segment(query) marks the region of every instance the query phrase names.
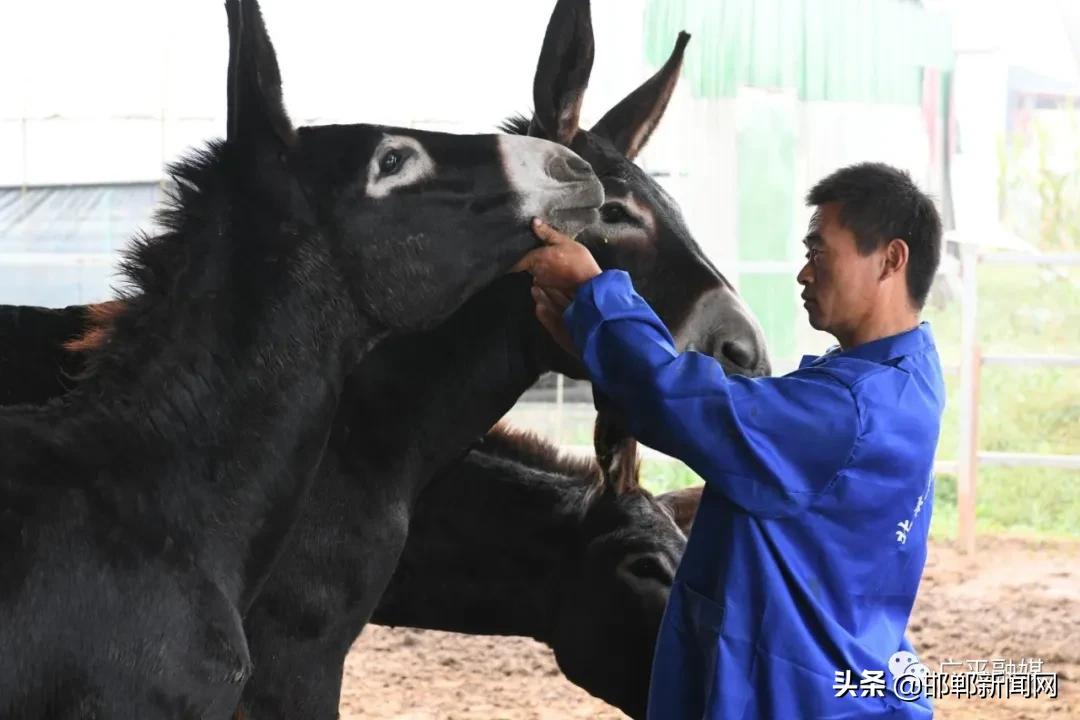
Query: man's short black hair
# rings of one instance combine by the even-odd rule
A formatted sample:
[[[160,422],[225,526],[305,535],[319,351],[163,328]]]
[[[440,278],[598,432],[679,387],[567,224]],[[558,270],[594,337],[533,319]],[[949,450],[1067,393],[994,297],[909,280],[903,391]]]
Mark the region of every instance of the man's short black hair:
[[[881,163],[861,163],[839,169],[816,184],[807,195],[807,205],[820,206],[830,203],[839,203],[840,222],[855,235],[858,251],[865,256],[895,238],[903,239],[909,247],[909,257],[906,275],[910,299],[916,309],[922,309],[940,261],[942,227],[940,216],[932,200],[916,186],[907,172]]]

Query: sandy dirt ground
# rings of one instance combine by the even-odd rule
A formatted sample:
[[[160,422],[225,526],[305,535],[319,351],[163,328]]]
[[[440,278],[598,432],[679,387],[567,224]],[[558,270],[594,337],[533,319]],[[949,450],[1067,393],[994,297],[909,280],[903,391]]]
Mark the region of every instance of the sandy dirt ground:
[[[938,699],[935,717],[945,720],[1020,720],[1080,718],[1080,542],[1044,542],[984,537],[973,563],[949,543],[934,543],[910,628],[912,640],[923,661],[935,670],[941,661],[1041,658],[1044,672],[1058,673],[1058,699]],[[346,668],[341,713],[342,720],[546,720],[586,718],[604,720],[626,717],[562,678],[547,648],[527,639],[476,637],[414,630],[371,627],[355,645]]]

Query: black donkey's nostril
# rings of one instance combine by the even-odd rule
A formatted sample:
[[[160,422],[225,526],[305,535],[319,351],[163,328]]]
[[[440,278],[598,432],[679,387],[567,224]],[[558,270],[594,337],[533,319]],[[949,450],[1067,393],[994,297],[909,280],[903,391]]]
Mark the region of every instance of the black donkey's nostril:
[[[587,161],[577,156],[568,157],[567,163],[570,169],[582,178],[587,178],[593,175],[593,168]]]
[[[549,174],[552,179],[562,182],[573,182],[588,179],[593,175],[593,170],[590,164],[577,156],[569,155],[559,155],[553,158],[548,167]]]
[[[752,369],[755,363],[755,358],[752,349],[739,342],[731,340],[724,342],[721,349],[724,357],[740,368],[747,369]]]

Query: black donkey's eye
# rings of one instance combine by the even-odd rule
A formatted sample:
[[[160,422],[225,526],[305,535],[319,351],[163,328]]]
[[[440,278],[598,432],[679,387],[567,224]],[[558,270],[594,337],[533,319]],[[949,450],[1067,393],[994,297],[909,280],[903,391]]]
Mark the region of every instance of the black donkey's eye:
[[[381,157],[379,164],[381,175],[392,175],[398,171],[403,164],[403,158],[400,152],[396,150],[389,150]]]
[[[613,224],[632,222],[633,218],[620,203],[607,203],[601,207],[600,212],[601,218],[604,223]]]

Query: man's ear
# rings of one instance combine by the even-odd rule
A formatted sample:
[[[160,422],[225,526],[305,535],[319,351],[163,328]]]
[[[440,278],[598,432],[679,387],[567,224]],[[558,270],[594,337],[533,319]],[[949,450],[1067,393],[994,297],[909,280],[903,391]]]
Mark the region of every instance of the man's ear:
[[[894,238],[887,243],[885,249],[881,277],[882,280],[895,274],[900,273],[905,273],[909,258],[909,247],[906,241],[900,238]]]

